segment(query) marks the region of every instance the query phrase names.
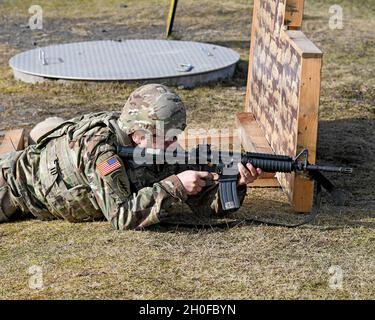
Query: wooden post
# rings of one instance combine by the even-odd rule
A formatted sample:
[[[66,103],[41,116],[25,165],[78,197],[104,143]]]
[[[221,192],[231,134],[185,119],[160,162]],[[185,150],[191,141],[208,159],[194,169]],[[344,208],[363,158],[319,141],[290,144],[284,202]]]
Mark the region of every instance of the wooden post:
[[[304,2],[303,0],[287,0],[286,3],[285,13],[284,20],[284,25],[290,30],[297,30],[301,28],[303,16]]]

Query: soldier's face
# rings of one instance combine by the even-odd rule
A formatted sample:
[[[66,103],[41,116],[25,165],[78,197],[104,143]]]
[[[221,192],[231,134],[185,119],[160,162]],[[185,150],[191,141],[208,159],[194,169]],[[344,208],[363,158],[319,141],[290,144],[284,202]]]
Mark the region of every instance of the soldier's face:
[[[165,140],[165,137],[160,134],[155,130],[150,131],[152,132],[148,132],[141,130],[137,130],[139,131],[135,131],[132,135],[132,139],[134,143],[138,146],[142,148],[143,148],[166,149],[176,142],[176,140]]]

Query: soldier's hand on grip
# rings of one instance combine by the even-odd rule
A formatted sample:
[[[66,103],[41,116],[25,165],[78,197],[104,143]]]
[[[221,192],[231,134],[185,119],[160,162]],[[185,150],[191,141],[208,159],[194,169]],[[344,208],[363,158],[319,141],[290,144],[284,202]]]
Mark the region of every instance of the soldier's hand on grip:
[[[212,174],[208,172],[202,171],[201,171],[188,170],[178,174],[177,176],[183,185],[188,195],[194,195],[200,192],[201,192],[203,187],[206,186],[206,179],[212,179]]]

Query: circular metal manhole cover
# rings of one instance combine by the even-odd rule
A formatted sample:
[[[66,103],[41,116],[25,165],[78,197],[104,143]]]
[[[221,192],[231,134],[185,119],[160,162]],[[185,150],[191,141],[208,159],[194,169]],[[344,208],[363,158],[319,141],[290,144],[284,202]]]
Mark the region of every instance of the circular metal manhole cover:
[[[42,48],[38,48],[25,52],[20,53],[11,58],[9,63],[13,70],[16,78],[29,82],[36,82],[47,78],[54,79],[77,80],[112,81],[136,81],[159,80],[172,84],[194,85],[232,76],[237,62],[240,58],[239,54],[231,49],[216,45],[204,43],[185,41],[155,40],[129,40],[119,41],[105,40],[54,45]]]

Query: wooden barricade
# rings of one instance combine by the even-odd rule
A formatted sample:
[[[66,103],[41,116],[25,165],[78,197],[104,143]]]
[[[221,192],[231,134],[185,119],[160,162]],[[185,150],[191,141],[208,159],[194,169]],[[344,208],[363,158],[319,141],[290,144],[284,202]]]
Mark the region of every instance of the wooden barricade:
[[[263,145],[267,140],[269,152],[295,157],[304,147],[309,150],[309,161],[314,164],[316,156],[316,151],[322,56],[322,52],[305,36],[301,30],[304,0],[254,0],[248,79],[245,112],[237,115],[237,126],[242,132],[242,142],[245,148],[249,150],[260,141]],[[314,182],[294,174],[277,174],[277,178],[281,186],[286,193],[295,211],[300,212],[308,212],[312,209]],[[255,120],[261,130],[255,138],[249,125]]]

